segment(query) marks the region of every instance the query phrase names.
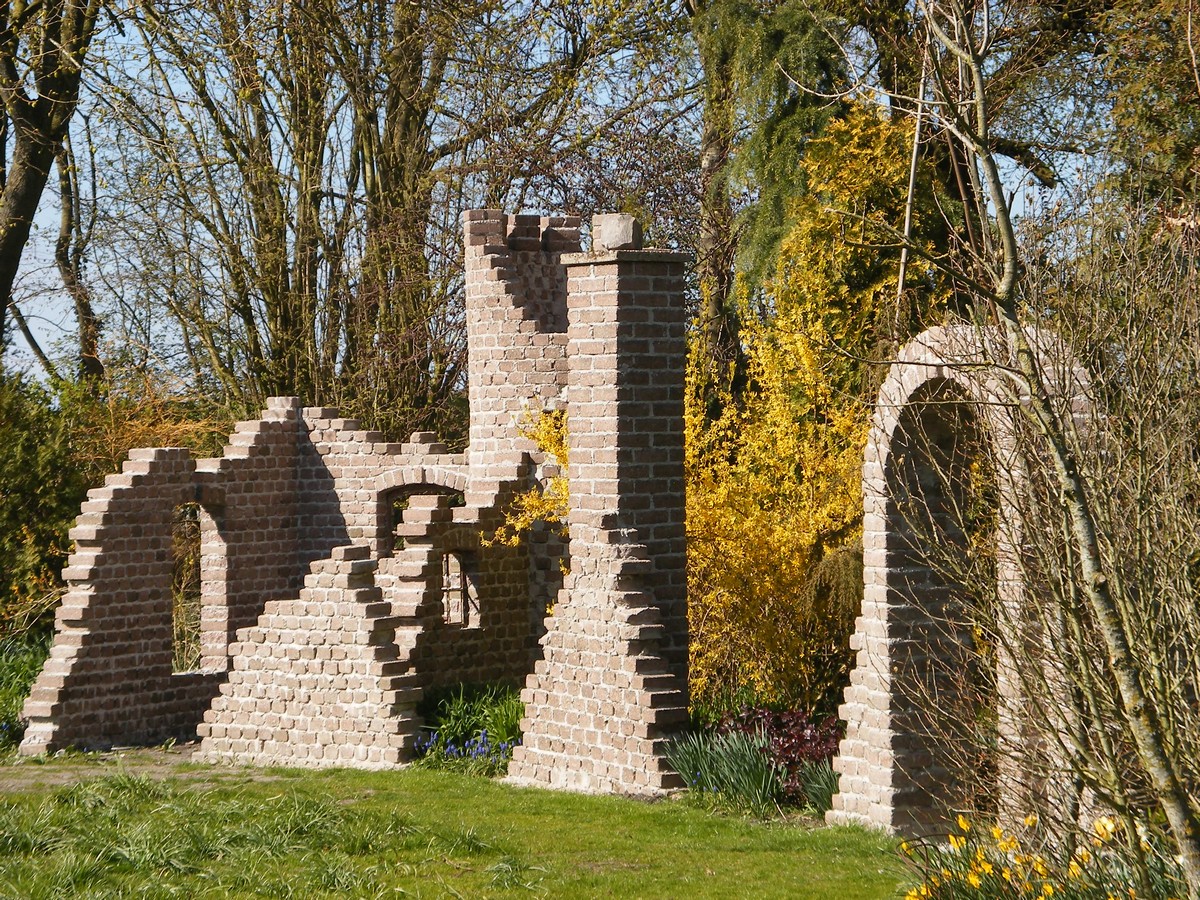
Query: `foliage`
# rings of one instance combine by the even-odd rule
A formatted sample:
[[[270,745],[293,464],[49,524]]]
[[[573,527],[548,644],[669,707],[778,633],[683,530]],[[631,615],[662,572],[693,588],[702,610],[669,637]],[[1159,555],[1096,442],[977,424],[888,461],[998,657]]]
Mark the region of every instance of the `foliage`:
[[[797,352],[817,357],[811,365],[814,371],[799,382],[814,412],[820,413],[820,404],[866,398],[871,401],[880,376],[866,361],[883,359],[930,324],[945,306],[949,288],[931,260],[948,242],[946,215],[953,214],[953,206],[935,193],[933,174],[921,165],[913,194],[911,242],[919,252],[908,263],[903,296],[897,297],[900,250],[898,242],[908,191],[909,159],[914,130],[912,122],[890,123],[870,107],[856,106],[810,143],[802,168],[810,190],[795,201],[795,226],[782,243],[773,287],[778,333],[796,333]]]
[[[0,638],[0,752],[17,745],[24,735],[25,725],[21,719],[22,707],[48,654],[48,639],[44,636],[24,635],[20,637]]]
[[[833,427],[818,429],[795,414],[792,378],[804,360],[769,344],[770,336],[760,329],[744,331],[755,389],[747,394],[744,409],[728,403],[719,421],[706,426],[696,391],[689,391],[687,459],[687,523],[689,538],[690,687],[694,704],[721,710],[743,695],[762,703],[829,709],[850,666],[847,642],[860,595],[852,575],[841,589],[819,596],[812,588],[812,571],[831,544],[831,556],[843,554],[852,574],[852,550],[837,551],[837,543],[852,544],[861,514],[857,477],[864,427],[859,409],[829,409]]]
[[[118,470],[131,448],[150,446],[188,446],[200,455],[218,450],[232,425],[229,412],[215,408],[200,398],[171,392],[169,379],[129,373],[113,365],[98,396],[87,384],[57,383],[53,392],[19,377],[0,378],[0,560],[0,635],[48,628],[48,618],[61,594],[59,575],[70,549],[68,534],[88,489],[100,484],[105,476]]]
[[[0,378],[0,636],[46,627],[45,615],[59,596],[58,574],[65,562],[69,547],[67,534],[89,485],[88,474],[77,465],[78,441],[71,419],[54,406],[53,396],[45,389],[18,376]]]
[[[837,705],[852,661],[848,643],[861,598],[861,555],[856,543],[861,515],[861,459],[877,374],[866,361],[883,356],[930,320],[946,292],[931,264],[911,264],[901,306],[897,306],[898,251],[877,246],[889,226],[899,227],[906,195],[908,127],[886,123],[870,110],[855,108],[808,144],[799,170],[809,189],[793,206],[795,225],[784,241],[767,302],[758,309],[743,295],[743,342],[749,385],[741,395],[706,384],[701,346],[694,342],[688,368],[687,471],[692,708],[732,709],[739,699],[828,713]],[[913,234],[932,249],[943,238],[927,172],[917,192]]]
[[[492,896],[530,896],[527,887],[554,898],[796,897],[869,900],[892,896],[904,874],[888,837],[863,830],[759,823],[742,817],[716,817],[687,803],[643,803],[629,799],[521,789],[501,782],[432,771],[273,770],[267,778],[252,779],[249,773],[187,765],[171,769],[165,784],[127,775],[51,791],[41,787],[0,797],[0,897],[159,897]],[[113,770],[115,762],[67,757],[0,768],[6,786],[27,777],[31,785]],[[137,766],[136,754],[126,754],[120,765]]]
[[[74,464],[86,471],[89,484],[99,484],[106,475],[118,471],[131,449],[147,447],[187,447],[198,457],[219,454],[238,416],[257,416],[260,410],[220,404],[201,387],[194,388],[167,372],[143,369],[131,364],[111,363],[106,370],[106,377],[97,393],[84,384],[64,383],[59,386],[57,398],[62,412],[68,416],[76,448]]]
[[[671,767],[684,778],[690,790],[702,796],[711,795],[716,799],[763,817],[777,810],[784,793],[784,770],[771,756],[769,739],[761,732],[699,732],[685,734],[667,747],[666,758]]]
[[[1197,65],[1197,44],[1200,39],[1200,18],[1189,0],[1120,0],[1107,6],[1104,20],[1105,50],[1103,58],[1112,107],[1112,150],[1124,170],[1126,188],[1136,195],[1188,209],[1200,188],[1200,169],[1195,158],[1200,144],[1200,86]]]
[[[505,774],[513,750],[521,741],[521,720],[524,714],[524,705],[517,690],[498,686],[475,687],[459,686],[455,692],[425,704],[428,733],[417,740],[418,767],[445,769],[478,775],[493,776]]]
[[[835,41],[841,37],[841,23],[822,12],[821,5],[799,0],[766,4],[712,3],[714,9],[722,8],[726,19],[724,27],[735,33],[736,50],[733,68],[739,102],[748,123],[733,162],[734,175],[752,199],[741,210],[738,238],[739,265],[756,290],[769,281],[778,260],[780,245],[797,221],[795,201],[806,193],[804,155],[830,122],[847,111],[845,103],[828,100],[842,89],[846,80],[845,58]]]
[[[717,726],[718,733],[740,733],[763,736],[766,740],[764,751],[781,770],[783,795],[787,801],[799,805],[809,805],[823,812],[829,808],[830,798],[836,791],[836,775],[828,765],[836,753],[841,734],[838,720],[833,716],[816,723],[803,711],[778,712],[763,708],[744,707],[737,712],[726,715]]]
[[[1065,846],[1051,842],[1038,827],[1038,818],[1031,814],[1018,834],[997,826],[980,827],[959,815],[955,832],[949,835],[946,844],[928,841],[904,843],[900,849],[919,878],[919,884],[907,892],[905,900],[953,900],[957,898],[1063,898],[1067,900],[1108,900],[1139,897],[1166,900],[1186,893],[1177,862],[1161,838],[1139,823],[1131,841],[1120,823],[1108,816],[1096,818],[1090,834]],[[1150,883],[1142,885],[1132,860],[1134,853],[1146,860]]]

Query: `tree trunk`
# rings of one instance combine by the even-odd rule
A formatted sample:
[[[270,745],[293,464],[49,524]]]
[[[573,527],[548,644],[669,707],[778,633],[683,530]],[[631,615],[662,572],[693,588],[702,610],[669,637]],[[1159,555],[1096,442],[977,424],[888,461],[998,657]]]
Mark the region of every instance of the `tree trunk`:
[[[701,204],[697,245],[697,270],[700,294],[700,313],[707,375],[706,382],[716,389],[729,388],[736,394],[743,379],[736,312],[731,305],[736,244],[734,215],[728,187],[728,170],[733,147],[736,110],[734,75],[734,49],[736,36],[728,33],[733,25],[719,21],[716,12],[705,9],[693,13],[693,27],[704,75],[704,100],[700,149]]]
[[[29,239],[33,220],[55,156],[55,144],[27,126],[17,123],[13,156],[7,175],[7,182],[0,201],[0,347],[4,346],[7,336],[7,312],[24,249]]]
[[[99,356],[100,325],[92,304],[90,291],[81,279],[81,232],[79,227],[75,164],[69,141],[65,139],[59,148],[56,157],[60,195],[60,228],[55,247],[55,261],[64,285],[75,306],[79,350],[78,367],[79,379],[91,393],[98,394],[105,370]]]

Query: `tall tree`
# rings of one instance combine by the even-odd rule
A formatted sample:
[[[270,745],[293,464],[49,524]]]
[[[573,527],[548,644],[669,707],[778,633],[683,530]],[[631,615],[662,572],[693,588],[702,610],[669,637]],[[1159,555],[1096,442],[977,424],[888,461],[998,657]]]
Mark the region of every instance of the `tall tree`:
[[[1174,449],[1181,443],[1192,448],[1196,426],[1194,288],[1176,273],[1159,268],[1161,283],[1185,290],[1166,304],[1169,316],[1129,316],[1129,296],[1089,322],[1064,318],[1059,325],[1085,335],[1084,350],[1103,349],[1116,372],[1102,372],[1095,385],[1073,370],[1070,359],[1051,359],[1050,339],[1029,327],[1043,322],[1053,293],[1039,297],[1029,289],[1024,254],[999,161],[1000,150],[992,122],[1003,104],[990,99],[996,73],[1003,73],[1012,57],[1002,49],[1024,31],[1026,8],[987,3],[969,6],[954,0],[919,0],[918,9],[935,55],[936,98],[944,126],[960,141],[988,203],[972,210],[983,234],[995,235],[957,276],[979,305],[993,364],[1013,387],[1003,399],[1017,422],[1017,460],[1006,464],[1020,475],[1017,563],[1033,574],[1023,629],[997,606],[996,640],[1007,640],[1013,684],[1043,686],[1049,712],[1040,716],[1041,735],[1060,749],[1054,770],[1066,761],[1080,780],[1128,817],[1132,854],[1140,854],[1133,815],[1151,819],[1150,805],[1175,845],[1188,897],[1200,899],[1200,808],[1196,788],[1195,656],[1196,594],[1188,570],[1194,555],[1194,489],[1178,492],[1195,470],[1194,452]],[[1055,396],[1050,385],[1064,373],[1097,406],[1088,424],[1071,396]],[[1142,551],[1148,532],[1163,539],[1161,554]],[[1160,573],[1131,569],[1131,558]],[[1166,348],[1146,348],[1167,334]],[[1074,249],[1086,254],[1089,241],[1080,240]],[[936,559],[939,541],[923,551]],[[1167,628],[1155,621],[1160,617],[1174,619]]]
[[[414,4],[379,0],[364,5],[325,0],[281,4],[267,0],[203,1],[184,8],[143,0],[130,22],[138,38],[107,72],[109,99],[129,151],[119,162],[121,203],[106,219],[109,237],[144,261],[139,272],[120,271],[109,259],[108,272],[137,281],[136,293],[150,296],[179,323],[183,349],[197,378],[212,378],[232,401],[252,405],[267,393],[297,393],[316,402],[342,402],[391,431],[445,425],[454,411],[465,369],[456,213],[464,206],[498,202],[546,156],[554,157],[570,133],[565,118],[577,107],[581,77],[661,35],[665,28],[654,5],[616,4],[583,14],[565,1],[508,7],[489,1]]]
[[[78,103],[83,69],[103,4],[102,0],[51,0],[47,2],[6,2],[0,5],[0,97],[4,105],[4,116],[0,126],[0,325],[0,349],[7,341],[7,313],[13,302],[13,288],[30,235],[34,216]]]
[[[789,201],[804,192],[799,164],[806,145],[840,107],[829,99],[844,85],[844,66],[832,33],[840,26],[808,3],[789,0],[755,3],[720,0],[690,0],[686,3],[703,75],[700,156],[701,207],[696,245],[701,327],[707,376],[714,386],[714,397],[730,386],[735,401],[746,378],[734,292],[735,268],[746,273],[756,289],[760,289],[787,226]]]

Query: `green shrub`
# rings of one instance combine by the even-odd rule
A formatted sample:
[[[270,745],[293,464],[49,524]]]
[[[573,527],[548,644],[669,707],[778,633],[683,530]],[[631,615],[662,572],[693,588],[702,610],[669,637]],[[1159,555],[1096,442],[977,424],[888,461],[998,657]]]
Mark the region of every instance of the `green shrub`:
[[[26,637],[0,639],[0,752],[18,744],[23,736],[25,726],[20,717],[23,704],[49,652],[48,637]]]
[[[53,397],[42,387],[18,377],[0,376],[0,636],[50,630],[49,614],[60,594],[59,574],[69,551],[68,533],[86,493],[89,475],[78,462],[70,418],[55,406]]]
[[[421,710],[428,723],[426,734],[417,740],[417,766],[451,770],[492,777],[506,773],[512,750],[521,740],[520,721],[524,714],[524,707],[518,691],[512,687],[494,686],[478,687],[458,686],[453,692],[431,697],[422,706]]]
[[[709,796],[764,817],[777,810],[784,793],[785,770],[771,758],[769,741],[763,733],[730,732],[726,733],[697,732],[685,736],[671,743],[666,752],[668,762],[684,779],[691,791],[703,796]]]

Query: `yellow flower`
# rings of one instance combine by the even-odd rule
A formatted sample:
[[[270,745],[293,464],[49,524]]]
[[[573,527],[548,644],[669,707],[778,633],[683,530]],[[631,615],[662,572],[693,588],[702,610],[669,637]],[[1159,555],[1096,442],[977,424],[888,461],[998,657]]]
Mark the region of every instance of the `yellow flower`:
[[[960,814],[957,817],[957,823],[962,832],[967,833],[970,829],[970,824],[964,815]]]
[[[1038,818],[1037,814],[1032,812],[1025,817],[1024,822],[1027,827],[1032,827],[1036,826],[1038,822]]]
[[[993,865],[989,861],[983,860],[980,864],[980,868],[983,873],[989,875],[993,873],[994,869]]]
[[[1001,875],[1003,879],[1007,882],[1011,883],[1013,878],[1011,869],[1007,867],[1002,869]]]
[[[991,830],[991,834],[994,840],[998,842],[1002,840],[1004,835],[1003,830],[998,826],[993,826]]]
[[[1034,870],[1037,875],[1044,877],[1048,876],[1049,871],[1043,858],[1039,856],[1034,856],[1032,861]]]
[[[966,838],[962,836],[953,834],[948,836],[952,848],[956,851],[961,850],[966,844]]]
[[[1054,889],[1053,885],[1047,882],[1043,886],[1042,895],[1048,897],[1054,895]]]
[[[1078,862],[1074,860],[1071,860],[1068,866],[1068,876],[1073,879],[1079,878],[1082,874],[1082,869]]]
[[[900,846],[902,853],[908,856],[912,856],[913,851],[910,845],[907,841],[903,841]]]
[[[920,896],[915,888],[907,892],[905,896],[905,900],[919,900]]]
[[[982,882],[980,878],[974,871],[968,873],[967,880],[971,886],[977,888],[981,886]]]
[[[1103,842],[1109,841],[1114,835],[1116,831],[1116,823],[1110,816],[1102,816],[1093,823],[1093,828],[1098,838]]]
[[[1019,843],[1015,837],[1016,836],[1009,836],[998,842],[998,847],[999,850],[1005,853],[1011,853],[1018,849]]]

